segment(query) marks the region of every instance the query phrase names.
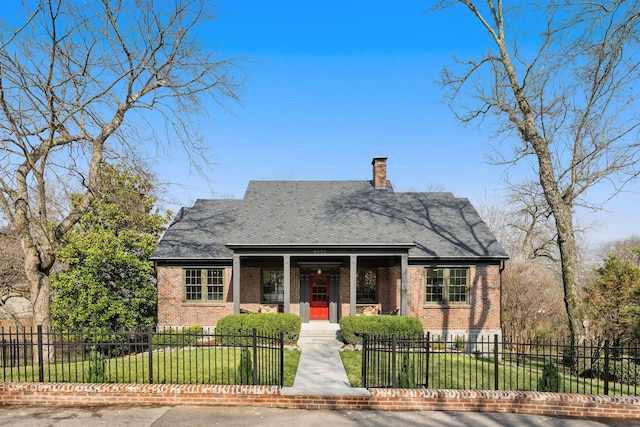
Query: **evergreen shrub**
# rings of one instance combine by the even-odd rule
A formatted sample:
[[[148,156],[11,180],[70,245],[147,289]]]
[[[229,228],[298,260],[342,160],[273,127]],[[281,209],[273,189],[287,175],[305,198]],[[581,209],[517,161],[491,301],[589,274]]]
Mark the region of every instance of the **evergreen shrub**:
[[[547,359],[543,368],[542,375],[538,380],[537,391],[544,392],[559,392],[562,386],[562,379],[558,372],[558,370],[556,366],[551,359]]]
[[[99,351],[95,348],[92,348],[89,353],[89,357],[88,360],[89,364],[88,373],[88,379],[90,383],[104,383],[108,382],[108,378],[106,370],[106,359],[104,355]]]
[[[238,385],[253,385],[253,366],[251,354],[250,350],[247,348],[242,348],[240,357],[240,361],[235,373],[235,383]]]
[[[402,364],[398,373],[398,380],[397,384],[399,388],[408,389],[416,389],[415,372],[414,363],[409,354],[406,352],[403,356]]]
[[[342,337],[344,342],[350,344],[362,344],[364,334],[389,336],[395,334],[399,337],[420,336],[424,336],[424,330],[420,320],[414,317],[385,315],[367,316],[359,315],[357,316],[348,316],[342,317],[339,323]]]
[[[301,321],[300,317],[292,313],[254,313],[250,314],[237,314],[225,316],[216,323],[216,335],[251,335],[254,328],[256,329],[258,335],[275,336],[283,333],[285,344],[293,344],[297,343],[301,328]],[[248,341],[244,344],[248,345]]]

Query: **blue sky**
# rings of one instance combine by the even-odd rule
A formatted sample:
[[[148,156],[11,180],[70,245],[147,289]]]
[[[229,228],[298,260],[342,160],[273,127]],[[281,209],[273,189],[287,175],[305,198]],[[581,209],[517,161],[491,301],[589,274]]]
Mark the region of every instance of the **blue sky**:
[[[371,159],[375,156],[388,156],[388,176],[397,191],[426,191],[438,187],[479,204],[483,199],[502,195],[504,188],[505,168],[487,164],[486,155],[490,151],[488,130],[476,127],[461,127],[443,100],[443,90],[435,83],[443,66],[451,63],[452,55],[468,56],[482,51],[486,42],[476,24],[462,9],[436,14],[426,12],[432,3],[428,1],[406,1],[394,3],[375,1],[220,1],[219,17],[211,25],[205,37],[209,43],[216,43],[222,56],[244,57],[248,80],[241,93],[242,105],[232,105],[226,110],[210,105],[211,119],[198,130],[211,147],[215,163],[207,173],[210,182],[189,171],[188,161],[178,152],[157,160],[156,166],[160,180],[175,183],[169,190],[174,204],[189,206],[198,198],[229,197],[241,198],[250,179],[339,180],[346,179],[365,180],[371,178]],[[601,223],[588,236],[593,243],[640,234],[637,212],[640,205],[637,192],[621,195],[606,205],[608,210],[586,217],[585,221]],[[507,172],[514,180],[532,172],[524,168]],[[593,200],[604,199],[600,193]]]

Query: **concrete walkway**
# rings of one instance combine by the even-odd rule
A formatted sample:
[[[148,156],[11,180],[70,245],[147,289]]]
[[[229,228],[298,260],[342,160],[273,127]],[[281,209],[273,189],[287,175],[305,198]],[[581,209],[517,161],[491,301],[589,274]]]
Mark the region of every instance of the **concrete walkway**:
[[[298,343],[301,350],[301,355],[293,387],[284,387],[281,391],[281,395],[306,395],[329,396],[369,396],[369,390],[362,388],[351,388],[338,351],[343,344],[339,339],[339,325],[330,323],[326,321],[312,321],[308,323],[303,323]]]

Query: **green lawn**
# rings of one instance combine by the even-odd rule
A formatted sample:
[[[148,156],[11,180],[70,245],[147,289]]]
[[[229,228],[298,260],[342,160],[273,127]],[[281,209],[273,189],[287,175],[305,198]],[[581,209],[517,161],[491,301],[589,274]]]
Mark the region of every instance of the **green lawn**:
[[[182,384],[217,384],[222,385],[235,384],[235,373],[240,361],[241,350],[236,348],[205,347],[196,349],[177,349],[152,353],[153,383]],[[92,363],[87,360],[78,362],[67,360],[44,366],[44,379],[48,382],[149,383],[149,353],[143,353],[137,355],[99,359]],[[12,367],[0,367],[0,382],[38,381],[38,371],[30,366]],[[275,357],[273,350],[265,351],[259,350],[257,354],[259,364],[272,367],[270,370],[263,369],[258,375],[263,384],[277,384],[277,360],[269,359]],[[299,362],[300,351],[284,350],[284,386],[292,386]]]
[[[362,376],[361,372],[362,370],[361,366],[362,362],[362,351],[341,351],[340,354],[341,359],[351,386],[355,388],[362,387]]]
[[[434,352],[429,355],[428,376],[425,369],[420,369],[415,366],[421,363],[425,366],[424,359],[418,358],[414,360],[414,370],[416,388],[426,387],[434,389],[454,389],[495,390],[495,364],[493,360],[481,359],[462,353],[443,353]],[[504,363],[497,364],[498,370],[498,389],[514,391],[536,391],[542,373],[541,366],[534,365],[520,366],[510,362]],[[591,378],[579,378],[562,374],[562,382],[560,392],[588,394],[604,394],[604,382],[600,380]],[[344,351],[340,353],[347,375],[352,387],[362,387],[362,351]],[[609,395],[640,395],[640,391],[635,386],[609,382]],[[397,373],[401,370],[402,360],[397,360]]]

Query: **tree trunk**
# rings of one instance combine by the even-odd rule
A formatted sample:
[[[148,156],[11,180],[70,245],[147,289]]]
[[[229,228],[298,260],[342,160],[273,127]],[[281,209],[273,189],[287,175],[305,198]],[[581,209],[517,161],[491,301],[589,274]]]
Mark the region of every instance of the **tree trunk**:
[[[50,306],[50,281],[48,275],[38,271],[32,279],[30,277],[31,298],[31,302],[33,309],[33,326],[36,327],[40,325],[46,330],[50,329],[51,325]]]
[[[25,254],[24,262],[26,275],[30,286],[30,300],[32,307],[32,324],[34,329],[41,325],[45,334],[43,337],[43,361],[54,362],[54,353],[49,346],[49,335],[51,328],[50,297],[51,293],[50,288],[49,272],[55,259],[52,247],[46,254],[37,248],[29,237],[25,237],[21,239],[23,246]],[[34,362],[37,362],[37,352],[34,351]]]
[[[545,197],[552,211],[556,224],[557,242],[560,253],[565,305],[568,317],[571,342],[574,346],[582,344],[586,338],[585,316],[584,305],[580,289],[579,267],[573,220],[573,198],[570,192],[572,188],[566,189],[563,194],[559,187],[559,183],[555,176],[548,144],[539,134],[533,126],[529,126],[530,133],[524,133],[531,136],[530,141],[536,153],[538,161],[540,183],[543,189]]]
[[[561,261],[564,292],[564,299],[565,305],[569,319],[569,325],[572,344],[579,345],[583,344],[587,337],[586,319],[581,289],[579,273],[579,266],[576,243],[573,229],[571,207],[565,205],[554,211],[557,226],[558,236],[558,244],[561,256],[562,262]]]

